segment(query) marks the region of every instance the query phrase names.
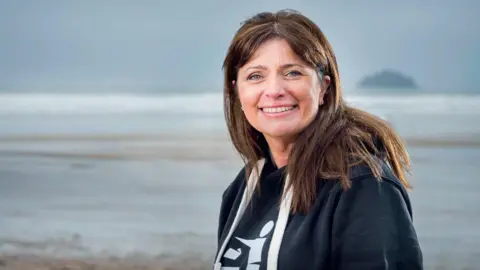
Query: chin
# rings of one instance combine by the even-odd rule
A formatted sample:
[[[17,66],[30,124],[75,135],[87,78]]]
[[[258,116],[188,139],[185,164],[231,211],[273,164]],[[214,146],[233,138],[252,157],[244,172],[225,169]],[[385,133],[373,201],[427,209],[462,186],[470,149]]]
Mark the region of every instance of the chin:
[[[267,129],[266,128],[264,132],[261,132],[266,136],[267,136],[271,138],[289,138],[297,136],[301,131],[296,128],[290,127],[284,127],[286,128]]]

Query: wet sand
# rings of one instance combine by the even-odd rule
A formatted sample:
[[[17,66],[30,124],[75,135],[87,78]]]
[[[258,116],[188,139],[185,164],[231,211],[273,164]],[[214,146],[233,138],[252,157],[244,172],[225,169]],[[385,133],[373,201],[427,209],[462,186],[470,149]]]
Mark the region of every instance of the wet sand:
[[[200,160],[205,161],[226,160],[239,160],[226,134],[198,134],[190,135],[163,134],[125,134],[79,135],[72,134],[56,135],[1,136],[0,137],[0,155],[7,156],[32,156],[62,158],[77,158],[147,160],[161,159],[176,160]],[[480,134],[463,134],[461,135],[446,135],[435,137],[425,137],[417,136],[404,138],[407,147],[422,148],[480,148]]]
[[[241,162],[224,136],[189,136],[179,137],[166,135],[162,137],[137,135],[63,136],[0,137],[0,244],[0,269],[24,270],[43,269],[210,269],[215,245],[216,221],[222,192],[239,170]],[[414,209],[414,219],[425,256],[425,269],[480,269],[480,233],[478,229],[480,222],[480,184],[478,180],[480,153],[479,136],[472,137],[407,138],[413,161],[412,191],[411,196]]]

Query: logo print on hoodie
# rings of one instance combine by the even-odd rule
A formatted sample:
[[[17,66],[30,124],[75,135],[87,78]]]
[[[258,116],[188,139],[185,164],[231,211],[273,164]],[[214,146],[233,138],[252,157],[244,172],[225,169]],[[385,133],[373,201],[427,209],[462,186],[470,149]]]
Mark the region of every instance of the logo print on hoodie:
[[[259,238],[251,239],[245,239],[238,237],[234,237],[239,241],[247,247],[243,249],[241,248],[236,250],[231,248],[226,251],[223,257],[232,260],[236,260],[243,254],[248,253],[248,262],[246,270],[258,270],[260,266],[262,253],[265,243],[266,239],[268,235],[272,230],[274,226],[274,221],[269,221],[264,225],[259,234]],[[240,267],[222,267],[221,270],[240,270]]]

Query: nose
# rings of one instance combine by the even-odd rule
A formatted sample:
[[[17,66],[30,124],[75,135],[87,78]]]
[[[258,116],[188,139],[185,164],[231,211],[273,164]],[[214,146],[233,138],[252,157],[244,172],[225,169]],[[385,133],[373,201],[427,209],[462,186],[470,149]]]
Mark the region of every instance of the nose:
[[[272,76],[268,81],[265,87],[264,93],[267,97],[271,98],[276,99],[283,97],[285,93],[284,87],[282,79],[277,76]]]

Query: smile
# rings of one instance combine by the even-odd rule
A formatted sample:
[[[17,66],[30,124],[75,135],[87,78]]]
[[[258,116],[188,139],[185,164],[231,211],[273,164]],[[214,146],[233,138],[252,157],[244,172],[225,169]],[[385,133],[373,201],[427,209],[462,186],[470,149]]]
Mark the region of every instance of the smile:
[[[289,106],[273,107],[268,107],[260,108],[263,112],[271,114],[281,113],[293,110],[299,106],[297,105],[293,105]]]

